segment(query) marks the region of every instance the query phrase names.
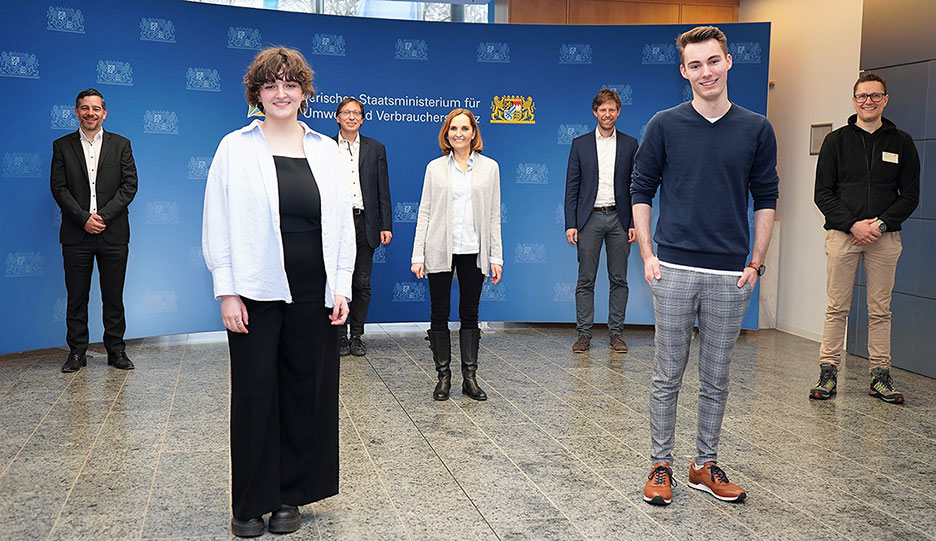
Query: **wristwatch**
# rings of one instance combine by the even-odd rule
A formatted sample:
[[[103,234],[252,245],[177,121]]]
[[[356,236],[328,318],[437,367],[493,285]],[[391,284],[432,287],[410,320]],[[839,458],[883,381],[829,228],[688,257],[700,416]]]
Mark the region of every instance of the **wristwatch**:
[[[757,271],[758,276],[762,276],[765,272],[766,268],[764,264],[758,264],[752,261],[753,262],[748,263],[747,266]]]
[[[887,231],[887,227],[885,223],[882,220],[878,219],[876,223],[877,226],[880,232],[883,233]]]

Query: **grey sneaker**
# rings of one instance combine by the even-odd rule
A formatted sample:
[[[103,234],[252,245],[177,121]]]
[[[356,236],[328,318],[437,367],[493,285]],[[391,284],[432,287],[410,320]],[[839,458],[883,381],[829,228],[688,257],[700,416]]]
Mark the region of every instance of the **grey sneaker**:
[[[577,340],[572,347],[572,351],[576,353],[584,353],[590,349],[590,337],[584,334],[580,334]]]
[[[869,394],[886,402],[896,404],[904,404],[904,397],[899,391],[895,390],[889,370],[879,368],[872,371]]]
[[[837,393],[836,387],[837,385],[837,369],[832,363],[822,363],[819,379],[815,385],[810,390],[809,395],[810,399],[823,400],[830,398]]]

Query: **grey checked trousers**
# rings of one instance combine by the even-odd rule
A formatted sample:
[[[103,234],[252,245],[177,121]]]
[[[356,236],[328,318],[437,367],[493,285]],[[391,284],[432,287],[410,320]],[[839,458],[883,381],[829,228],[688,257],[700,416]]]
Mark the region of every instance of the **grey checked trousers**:
[[[720,431],[728,394],[730,356],[740,331],[741,325],[753,287],[748,283],[738,289],[738,276],[710,274],[661,266],[662,280],[654,280],[651,289],[654,297],[656,349],[650,399],[650,417],[653,463],[664,462],[672,464],[678,396],[688,359],[694,323],[698,317],[700,346],[699,371],[698,424],[696,442],[696,464],[716,461]]]

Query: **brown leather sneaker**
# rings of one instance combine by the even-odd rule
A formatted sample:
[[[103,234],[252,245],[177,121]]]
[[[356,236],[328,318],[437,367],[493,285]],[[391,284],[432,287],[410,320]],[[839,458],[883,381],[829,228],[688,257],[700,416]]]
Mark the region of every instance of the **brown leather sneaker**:
[[[618,335],[612,335],[609,342],[609,346],[611,350],[617,353],[625,353],[628,351],[628,347],[624,340]]]
[[[576,353],[584,353],[590,349],[590,337],[584,334],[580,334],[577,340],[572,347],[572,351]]]
[[[746,497],[746,492],[738,486],[730,482],[722,469],[717,466],[715,462],[706,462],[703,468],[696,470],[694,459],[690,466],[688,485],[693,488],[710,493],[715,497],[723,501],[734,502],[742,502]]]
[[[676,482],[672,477],[672,470],[670,464],[663,462],[655,464],[649,476],[644,488],[644,500],[650,504],[659,505],[667,505],[671,503],[672,497],[672,486],[676,486]]]

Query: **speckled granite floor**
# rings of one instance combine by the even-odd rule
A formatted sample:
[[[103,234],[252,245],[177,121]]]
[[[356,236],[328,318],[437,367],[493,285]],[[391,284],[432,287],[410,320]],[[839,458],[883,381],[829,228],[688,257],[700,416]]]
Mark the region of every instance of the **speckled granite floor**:
[[[678,417],[674,501],[669,507],[652,507],[642,502],[641,491],[650,467],[647,404],[654,341],[651,328],[627,329],[628,355],[610,353],[605,332],[598,330],[589,356],[570,353],[575,331],[566,325],[506,325],[482,336],[479,378],[491,399],[480,404],[455,393],[447,403],[430,400],[435,377],[422,325],[368,326],[368,357],[342,359],[340,399],[341,494],[303,508],[303,527],[287,539],[558,539],[936,539],[936,380],[894,369],[895,382],[908,398],[905,407],[885,404],[867,395],[867,361],[850,356],[840,376],[838,398],[825,402],[809,401],[806,392],[817,376],[817,343],[774,331],[744,332],[733,355],[731,392],[720,448],[721,465],[750,495],[742,505],[725,504],[684,485],[694,443],[697,374],[694,360],[687,371]],[[228,369],[225,336],[219,332],[133,340],[128,352],[138,368],[129,373],[109,368],[99,344],[87,367],[73,375],[58,372],[66,352],[56,349],[0,356],[0,539],[229,539]],[[460,375],[455,375],[453,389],[460,390]]]

